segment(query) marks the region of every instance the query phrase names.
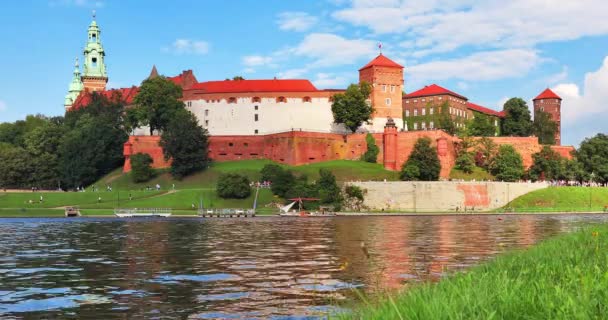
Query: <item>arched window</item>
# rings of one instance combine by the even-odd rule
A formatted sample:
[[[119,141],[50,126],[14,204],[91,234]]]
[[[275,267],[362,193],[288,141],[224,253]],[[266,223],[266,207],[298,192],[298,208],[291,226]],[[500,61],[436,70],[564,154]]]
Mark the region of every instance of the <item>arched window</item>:
[[[303,102],[311,102],[311,98],[308,96],[306,96],[302,98]]]
[[[228,98],[228,103],[236,103],[237,101],[236,97],[232,97]]]
[[[257,103],[255,102],[259,103],[261,102],[261,98],[259,97],[253,97],[252,100],[253,103]]]
[[[280,96],[276,98],[276,102],[279,103],[286,103],[287,101],[285,97],[284,96]]]

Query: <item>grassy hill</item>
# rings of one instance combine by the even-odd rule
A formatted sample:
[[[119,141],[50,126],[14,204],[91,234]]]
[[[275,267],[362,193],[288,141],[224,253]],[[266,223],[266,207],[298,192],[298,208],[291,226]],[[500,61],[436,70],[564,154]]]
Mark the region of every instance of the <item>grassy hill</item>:
[[[106,215],[112,214],[114,208],[171,208],[181,214],[195,214],[197,210],[192,210],[192,203],[197,207],[202,200],[203,207],[226,208],[252,208],[254,200],[255,192],[247,199],[222,199],[216,195],[215,186],[220,175],[233,172],[247,175],[251,181],[259,181],[262,167],[273,162],[265,160],[248,160],[244,161],[222,162],[214,163],[206,170],[181,180],[174,180],[166,170],[160,170],[155,178],[145,183],[133,183],[129,174],[124,174],[120,169],[112,172],[94,184],[100,191],[92,191],[93,187],[88,187],[85,192],[44,192],[0,193],[0,216],[49,216],[62,215],[64,206],[79,206],[85,214]],[[385,170],[381,165],[357,161],[332,161],[301,166],[283,166],[299,174],[306,174],[310,180],[317,180],[319,169],[324,168],[331,170],[339,182],[358,180],[397,180],[397,173]],[[272,203],[281,202],[267,189],[260,189],[258,200],[258,207],[262,213],[273,212]],[[161,186],[161,191],[146,191],[146,186],[155,186],[157,183]],[[112,191],[106,191],[106,185],[112,186]],[[39,201],[41,194],[44,201]]]
[[[469,174],[466,173],[461,170],[455,168],[454,167],[450,173],[450,179],[469,181],[489,181],[487,180],[494,181],[495,177],[482,168],[478,167],[474,167],[473,172]]]
[[[505,207],[513,208],[517,212],[574,212],[597,211],[603,211],[604,207],[608,205],[608,188],[596,187],[551,187],[534,191],[519,197],[514,200]]]

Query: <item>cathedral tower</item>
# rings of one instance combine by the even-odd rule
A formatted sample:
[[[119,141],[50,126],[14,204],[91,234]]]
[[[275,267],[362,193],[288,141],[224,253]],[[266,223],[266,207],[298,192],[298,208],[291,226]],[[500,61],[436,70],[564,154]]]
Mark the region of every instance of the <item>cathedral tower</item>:
[[[76,58],[75,67],[72,80],[70,84],[68,93],[65,98],[64,106],[66,109],[70,109],[73,103],[82,91],[84,88],[83,84],[81,80],[81,76],[79,68],[78,58]]]
[[[384,130],[384,126],[389,118],[393,119],[396,126],[399,129],[403,128],[403,112],[402,101],[403,79],[403,66],[391,60],[381,53],[375,58],[359,70],[359,81],[369,83],[372,87],[372,91],[370,95],[371,104],[374,109],[374,113],[372,116],[372,124],[369,129],[379,132]]]
[[[561,106],[562,98],[560,97],[551,90],[547,88],[543,92],[533,99],[534,111],[535,115],[538,111],[542,111],[548,113],[553,121],[556,123],[557,127],[555,134],[555,145],[561,145]]]
[[[105,58],[105,52],[101,43],[100,36],[101,31],[95,20],[95,13],[93,13],[93,20],[88,29],[88,39],[84,51],[84,68],[82,77],[82,81],[84,85],[84,89],[87,91],[104,91],[108,80],[104,58]]]

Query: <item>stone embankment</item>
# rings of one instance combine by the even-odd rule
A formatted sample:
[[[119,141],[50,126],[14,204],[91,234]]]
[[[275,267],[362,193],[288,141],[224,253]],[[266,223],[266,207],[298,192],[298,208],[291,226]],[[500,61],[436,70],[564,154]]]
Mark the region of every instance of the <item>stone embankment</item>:
[[[358,186],[366,191],[364,206],[374,211],[434,212],[454,212],[487,211],[503,207],[515,198],[530,192],[548,187],[548,183],[525,183],[487,182],[407,182],[403,181],[393,182],[371,182],[350,182],[350,184]]]

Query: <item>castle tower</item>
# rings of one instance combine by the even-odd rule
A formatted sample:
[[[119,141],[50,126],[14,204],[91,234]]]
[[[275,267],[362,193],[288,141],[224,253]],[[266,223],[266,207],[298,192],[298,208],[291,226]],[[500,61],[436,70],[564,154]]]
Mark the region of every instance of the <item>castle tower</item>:
[[[75,67],[72,80],[69,86],[69,90],[65,98],[64,106],[66,110],[71,109],[72,105],[76,99],[83,90],[84,86],[81,80],[81,76],[79,68],[78,58],[76,58]]]
[[[389,117],[384,127],[383,138],[383,164],[385,169],[394,171],[398,170],[397,163],[398,146],[397,127],[393,119]]]
[[[557,129],[555,135],[555,145],[561,145],[561,104],[562,98],[560,97],[551,90],[547,88],[543,92],[533,99],[534,111],[535,115],[538,111],[542,111],[548,113],[553,121],[557,124]]]
[[[381,53],[375,58],[359,70],[359,82],[364,81],[372,85],[372,91],[370,95],[370,100],[371,104],[374,109],[374,113],[372,116],[372,124],[368,128],[374,131],[382,131],[384,125],[387,121],[389,117],[393,119],[398,129],[403,128],[403,112],[402,101],[403,79],[403,66],[391,60]]]
[[[95,20],[95,11],[93,14],[93,20],[88,29],[88,39],[84,51],[84,67],[82,79],[85,91],[104,91],[108,80],[104,58],[105,56],[105,52],[101,44],[100,35],[101,32]]]

